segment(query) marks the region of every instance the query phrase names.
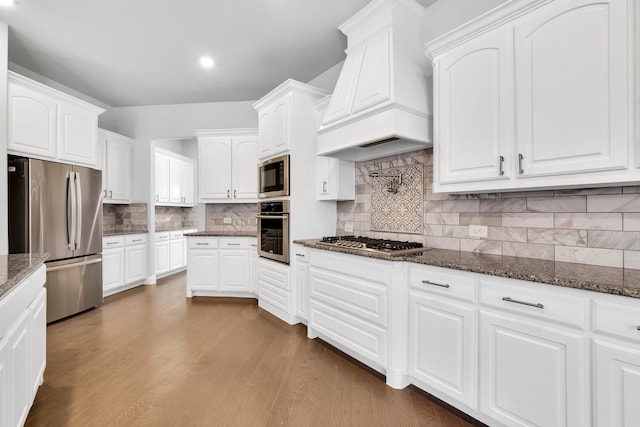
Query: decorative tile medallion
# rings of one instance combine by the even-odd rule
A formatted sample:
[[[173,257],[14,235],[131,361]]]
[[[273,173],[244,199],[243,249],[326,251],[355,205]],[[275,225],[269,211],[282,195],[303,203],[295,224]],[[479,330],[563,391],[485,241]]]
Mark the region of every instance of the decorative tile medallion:
[[[411,233],[423,234],[423,165],[413,165],[412,166],[384,169],[372,172],[369,176],[371,184],[371,220],[370,229],[375,231]]]

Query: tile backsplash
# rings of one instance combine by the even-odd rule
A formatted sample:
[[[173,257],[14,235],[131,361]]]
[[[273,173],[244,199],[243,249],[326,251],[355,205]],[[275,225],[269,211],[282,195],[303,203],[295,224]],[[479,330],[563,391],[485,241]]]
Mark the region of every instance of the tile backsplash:
[[[422,234],[423,200],[423,168],[421,164],[380,170],[369,173],[371,194],[371,230],[380,231]]]
[[[147,232],[147,203],[133,203],[128,205],[112,204],[103,204],[103,234],[117,233],[122,232]]]
[[[640,187],[613,187],[458,195],[432,194],[432,150],[428,149],[364,162],[356,163],[356,200],[347,202],[338,202],[337,234],[353,234],[344,232],[344,225],[348,222],[353,224],[354,234],[372,237],[419,241],[430,247],[484,253],[636,269],[640,269]],[[413,218],[414,225],[422,230],[422,234],[409,234],[405,232],[376,231],[371,215],[379,208],[377,198],[373,196],[371,173],[381,170],[411,166],[420,164],[424,170],[423,219]],[[471,225],[486,226],[487,237],[473,237],[468,233]],[[389,222],[395,221],[396,214],[389,211]]]
[[[253,203],[241,203],[237,204],[206,204],[206,217],[205,230],[215,232],[242,232],[257,233],[257,204]],[[224,223],[226,217],[230,223]]]
[[[197,209],[193,207],[163,206],[155,206],[155,227],[156,231],[160,231],[177,230],[189,228],[197,228]]]

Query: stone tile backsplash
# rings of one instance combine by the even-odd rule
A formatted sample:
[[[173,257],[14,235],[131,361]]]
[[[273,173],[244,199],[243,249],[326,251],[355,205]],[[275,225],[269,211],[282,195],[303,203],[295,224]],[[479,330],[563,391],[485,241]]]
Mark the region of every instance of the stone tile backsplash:
[[[353,234],[379,238],[419,241],[428,246],[437,248],[607,266],[640,269],[640,186],[595,188],[459,195],[432,194],[432,149],[356,163],[356,201],[338,202],[337,234]],[[413,224],[422,230],[421,234],[377,231],[371,225],[371,213],[380,207],[373,206],[371,172],[385,169],[405,167],[419,164],[423,170],[423,218],[413,218],[422,224]],[[469,225],[487,225],[487,238],[470,237]],[[353,223],[354,233],[344,233],[344,224]]]
[[[206,204],[206,216],[205,231],[218,232],[244,232],[257,233],[257,204],[253,203],[241,203],[237,204]],[[225,225],[224,218],[230,219],[231,223]]]
[[[197,209],[193,207],[163,206],[155,206],[155,227],[156,231],[170,231],[191,228],[197,228]]]
[[[133,203],[128,205],[112,204],[103,204],[103,234],[117,233],[122,232],[147,232],[147,203]]]

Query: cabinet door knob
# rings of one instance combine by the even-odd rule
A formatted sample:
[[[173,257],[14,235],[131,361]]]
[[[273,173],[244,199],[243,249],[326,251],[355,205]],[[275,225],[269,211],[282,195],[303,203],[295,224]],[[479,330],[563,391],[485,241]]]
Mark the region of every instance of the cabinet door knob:
[[[499,175],[502,176],[504,175],[503,165],[504,161],[504,156],[499,156]]]
[[[523,167],[523,160],[524,158],[522,154],[518,154],[519,168],[519,173],[521,176],[524,172]]]

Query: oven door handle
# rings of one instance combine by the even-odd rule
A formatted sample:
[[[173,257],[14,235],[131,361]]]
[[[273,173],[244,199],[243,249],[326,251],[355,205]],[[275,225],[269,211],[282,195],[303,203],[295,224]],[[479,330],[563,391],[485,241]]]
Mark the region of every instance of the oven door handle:
[[[262,219],[288,219],[288,215],[256,215],[257,218]]]

